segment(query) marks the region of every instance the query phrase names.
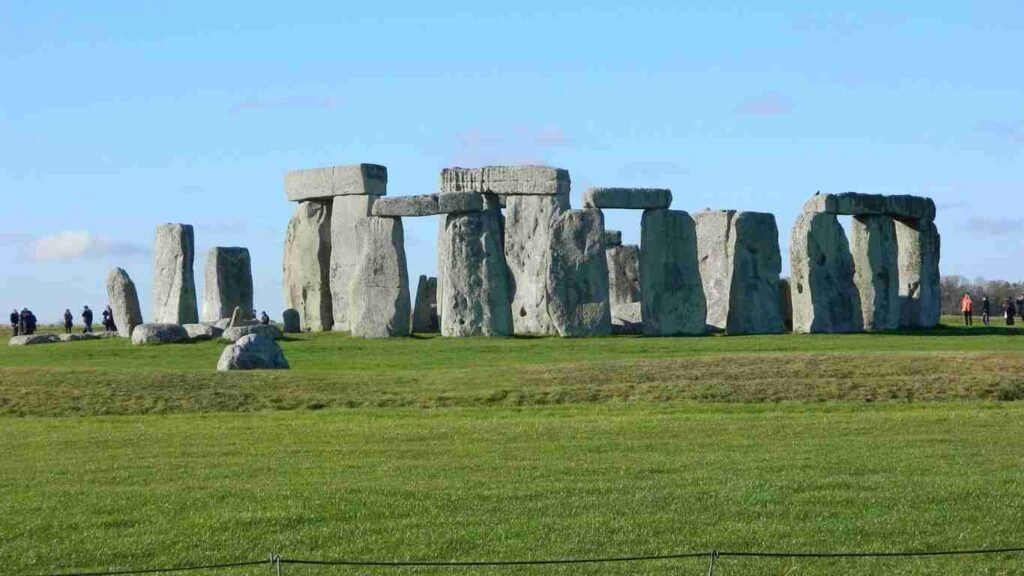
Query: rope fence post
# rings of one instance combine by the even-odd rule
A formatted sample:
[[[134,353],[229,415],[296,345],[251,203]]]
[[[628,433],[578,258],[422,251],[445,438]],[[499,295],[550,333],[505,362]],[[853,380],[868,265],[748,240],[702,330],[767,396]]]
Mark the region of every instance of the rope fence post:
[[[719,554],[717,550],[712,550],[709,554],[709,562],[707,576],[713,576],[714,572],[714,568],[717,557],[718,558]]]
[[[281,556],[275,553],[271,553],[270,558],[271,567],[275,572],[275,576],[281,576],[282,572],[281,565]]]

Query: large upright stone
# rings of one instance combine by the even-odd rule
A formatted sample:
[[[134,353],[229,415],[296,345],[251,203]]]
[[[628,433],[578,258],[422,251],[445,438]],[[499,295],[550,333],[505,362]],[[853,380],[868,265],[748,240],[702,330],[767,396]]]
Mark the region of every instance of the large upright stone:
[[[353,232],[362,242],[350,280],[347,305],[349,329],[353,336],[367,338],[406,336],[410,334],[411,307],[402,221],[398,218],[369,217],[357,220]],[[338,252],[339,245],[334,243],[332,252]]]
[[[681,335],[696,335],[705,333],[707,310],[697,253],[696,224],[687,212],[667,209],[644,210],[641,228],[640,277],[641,285],[641,314],[645,334],[656,336]]]
[[[835,214],[805,212],[800,215],[793,227],[790,246],[791,274],[790,278],[793,314],[793,331],[800,333],[827,333],[860,331],[863,326],[859,294],[854,284],[854,264],[847,237]]]
[[[898,328],[900,317],[898,252],[895,223],[890,215],[863,215],[852,217],[851,248],[854,265],[854,282],[859,294],[864,330],[871,331],[893,330]]]
[[[292,171],[285,175],[285,187],[286,197],[289,201],[322,200],[344,195],[369,195],[382,196],[386,194],[388,175],[386,166],[365,164],[333,166]]]
[[[444,289],[441,294],[440,309],[441,332],[443,336],[455,337],[474,336],[511,336],[513,332],[508,275],[503,246],[500,209],[495,206],[486,211],[466,214],[452,214],[445,217],[445,227],[438,240],[445,245],[438,251],[445,256],[440,263],[439,277],[444,278]]]
[[[124,269],[116,268],[108,274],[106,284],[108,298],[119,335],[124,338],[129,338],[134,327],[143,324],[143,318],[136,288],[134,283]]]
[[[331,204],[327,202],[307,201],[298,204],[288,225],[284,248],[283,271],[284,305],[299,312],[300,330],[307,331],[331,330],[334,324],[333,305],[330,283],[331,249]]]
[[[206,261],[202,321],[214,322],[231,314],[235,307],[241,307],[246,310],[253,310],[253,281],[251,267],[251,258],[247,248],[237,247],[215,247],[210,249]]]
[[[513,320],[515,333],[541,335],[558,333],[548,311],[548,297],[545,283],[549,271],[552,246],[552,230],[555,223],[569,207],[569,195],[550,195],[546,196],[508,196],[505,217],[505,252],[510,278]],[[441,293],[446,289],[442,282]]]
[[[929,220],[919,220],[901,221],[897,220],[895,224],[898,245],[899,287],[901,317],[900,327],[915,328],[930,328],[939,324],[941,311],[940,278],[939,266],[941,241],[939,233],[934,223]]]
[[[558,333],[564,337],[582,337],[607,335],[611,333],[611,317],[608,288],[608,268],[604,240],[604,219],[601,210],[571,210],[563,212],[552,228],[551,259],[547,274],[546,289],[549,316]]]
[[[412,330],[415,333],[435,333],[440,331],[440,324],[438,310],[437,278],[420,275],[413,309]]]
[[[350,288],[367,241],[360,230],[368,230],[366,224],[371,218],[371,212],[375,196],[363,195],[345,195],[334,198],[331,213],[330,291],[332,296],[333,331],[351,331],[350,312]]]
[[[606,248],[606,256],[609,275],[609,301],[612,308],[621,304],[640,302],[640,285],[639,268],[640,248],[636,245],[619,245]],[[613,325],[616,319],[613,317]]]
[[[192,225],[180,224],[164,224],[157,227],[154,248],[153,301],[153,322],[175,324],[197,323],[199,319],[194,276],[194,233]]]
[[[707,301],[707,323],[710,328],[733,334],[781,333],[786,328],[779,306],[779,278],[781,270],[781,256],[774,216],[767,213],[708,210],[695,215],[698,253],[702,281]]]

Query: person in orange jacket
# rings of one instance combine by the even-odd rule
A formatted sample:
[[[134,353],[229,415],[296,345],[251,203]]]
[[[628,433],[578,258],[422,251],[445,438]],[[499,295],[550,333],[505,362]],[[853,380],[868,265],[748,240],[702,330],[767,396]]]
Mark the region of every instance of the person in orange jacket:
[[[973,303],[969,293],[964,293],[964,294],[961,300],[961,310],[964,316],[965,326],[972,326]]]

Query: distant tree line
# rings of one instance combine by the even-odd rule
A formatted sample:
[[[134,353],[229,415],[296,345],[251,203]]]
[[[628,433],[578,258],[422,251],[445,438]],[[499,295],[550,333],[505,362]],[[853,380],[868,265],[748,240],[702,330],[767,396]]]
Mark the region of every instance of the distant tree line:
[[[942,314],[960,314],[960,300],[965,292],[970,293],[976,305],[980,300],[982,296],[987,296],[993,304],[993,312],[1001,309],[1001,303],[1007,299],[1017,300],[1024,292],[1024,282],[1010,282],[1003,280],[986,280],[982,278],[971,280],[961,276],[943,276],[941,280]]]

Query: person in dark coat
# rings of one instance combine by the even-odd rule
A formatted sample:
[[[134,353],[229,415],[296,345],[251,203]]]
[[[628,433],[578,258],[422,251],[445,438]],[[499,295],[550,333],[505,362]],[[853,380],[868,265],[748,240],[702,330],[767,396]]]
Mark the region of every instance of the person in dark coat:
[[[982,320],[984,325],[988,326],[989,324],[991,308],[990,302],[987,296],[983,296],[982,303],[981,301]]]
[[[269,325],[270,321],[270,319],[265,310],[260,314],[259,319],[259,321],[261,325]]]
[[[35,333],[37,326],[37,319],[35,315],[30,310],[26,310],[26,329],[28,335],[32,335]]]
[[[85,306],[81,315],[83,322],[85,326],[83,333],[93,333],[92,325],[94,318],[93,311],[87,306]]]
[[[108,304],[102,314],[104,330],[108,332],[112,332],[117,330],[116,325],[114,321],[113,313],[111,308]]]
[[[23,308],[19,316],[19,334],[24,335],[29,335],[32,333],[29,331],[30,325],[29,317],[30,313],[27,308]]]
[[[1016,310],[1015,305],[1012,299],[1006,299],[1004,306],[1004,314],[1007,326],[1011,326],[1014,325],[1015,321]]]
[[[66,309],[63,316],[65,333],[67,334],[71,334],[73,326],[73,316],[69,309]]]
[[[10,315],[10,320],[13,336],[19,336],[20,320],[20,313],[15,308]]]

